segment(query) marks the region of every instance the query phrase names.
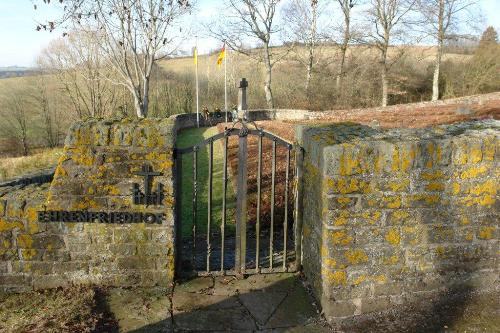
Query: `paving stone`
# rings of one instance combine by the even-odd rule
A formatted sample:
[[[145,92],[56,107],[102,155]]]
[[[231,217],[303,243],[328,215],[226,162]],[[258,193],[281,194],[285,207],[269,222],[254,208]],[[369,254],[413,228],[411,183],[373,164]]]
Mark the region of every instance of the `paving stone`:
[[[173,303],[174,313],[194,311],[199,309],[206,310],[213,310],[231,308],[237,308],[241,306],[236,297],[230,297],[222,295],[210,295],[186,292],[182,291],[174,291]]]
[[[260,274],[252,275],[245,279],[238,279],[232,276],[220,277],[215,278],[215,282],[213,294],[220,295],[234,295],[238,293],[242,293],[253,290],[260,290],[264,289],[267,291],[289,291],[294,285],[297,279],[295,275],[291,273],[279,273],[277,274]]]
[[[332,332],[332,328],[318,324],[312,324],[308,325],[302,325],[294,327],[280,328],[270,329],[258,330],[254,332],[256,333],[321,333]]]
[[[200,310],[174,315],[174,327],[181,330],[202,331],[212,331],[217,330],[221,331],[228,330],[254,330],[257,328],[255,322],[244,308],[238,309],[210,310]]]
[[[213,287],[213,279],[210,277],[200,277],[182,283],[177,286],[176,286],[175,290],[177,290],[187,292],[197,293]]]
[[[264,325],[269,319],[286,296],[286,292],[275,292],[255,291],[239,295],[239,298],[242,303],[248,310],[257,321],[260,325]]]
[[[299,285],[290,292],[271,318],[266,325],[265,328],[277,328],[298,326],[306,324],[312,319],[316,317],[316,312],[312,304],[310,297],[302,286]]]

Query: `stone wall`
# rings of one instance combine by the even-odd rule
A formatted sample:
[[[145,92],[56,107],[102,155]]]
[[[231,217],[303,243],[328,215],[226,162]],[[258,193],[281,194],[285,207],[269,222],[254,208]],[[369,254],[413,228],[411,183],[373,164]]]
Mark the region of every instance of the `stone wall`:
[[[1,192],[0,211],[0,288],[9,291],[20,291],[89,283],[102,285],[135,286],[169,285],[174,276],[174,234],[173,151],[175,136],[175,119],[160,119],[103,121],[91,120],[74,124],[66,138],[64,154],[59,161],[49,190],[47,184],[40,188],[33,185],[4,188]],[[153,189],[158,182],[164,185],[163,205],[134,205],[131,193],[133,183],[138,183],[143,192],[143,177],[134,175],[145,163],[163,175],[153,178]],[[115,221],[106,220],[95,214],[95,223],[67,222],[39,222],[37,211],[80,211],[114,213]],[[139,212],[145,214],[165,214],[161,221],[153,223],[128,223],[122,212]]]
[[[320,127],[298,127],[298,138],[304,148],[303,261],[304,270],[330,322],[342,322],[411,304],[425,303],[426,308],[432,311],[433,297],[442,298],[448,293],[469,292],[498,286],[498,250],[500,207],[498,193],[500,174],[500,121],[485,121],[435,127],[431,129],[382,131],[355,124],[338,124]]]

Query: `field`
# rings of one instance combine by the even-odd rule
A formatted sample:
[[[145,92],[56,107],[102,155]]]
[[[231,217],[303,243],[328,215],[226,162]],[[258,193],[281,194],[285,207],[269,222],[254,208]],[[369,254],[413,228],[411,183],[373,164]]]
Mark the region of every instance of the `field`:
[[[56,148],[54,149],[47,149],[29,156],[23,157],[0,158],[0,182],[8,179],[38,171],[38,170],[55,167],[59,158],[62,156],[62,148]]]

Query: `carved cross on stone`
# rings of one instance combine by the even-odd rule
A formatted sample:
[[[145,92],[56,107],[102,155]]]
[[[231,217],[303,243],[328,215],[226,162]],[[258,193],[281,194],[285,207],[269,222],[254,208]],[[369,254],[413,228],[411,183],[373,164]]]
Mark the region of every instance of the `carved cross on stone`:
[[[134,184],[133,190],[133,194],[134,204],[143,204],[148,205],[150,204],[161,205],[163,197],[163,188],[162,184],[157,184],[157,188],[155,193],[151,193],[151,190],[153,177],[163,175],[159,172],[154,172],[151,166],[147,164],[144,164],[140,172],[135,173],[135,175],[142,176],[144,177],[144,195],[140,190],[138,184]]]

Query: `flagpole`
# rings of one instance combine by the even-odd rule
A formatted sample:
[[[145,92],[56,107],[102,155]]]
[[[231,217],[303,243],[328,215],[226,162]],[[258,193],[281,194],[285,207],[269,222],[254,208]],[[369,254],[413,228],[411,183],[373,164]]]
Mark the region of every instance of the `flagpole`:
[[[197,127],[199,128],[200,125],[199,120],[200,122],[199,115],[199,89],[198,70],[198,57],[197,42],[196,40],[195,53],[195,70],[196,90],[196,103],[197,123]]]
[[[228,120],[228,116],[227,89],[227,64],[228,50],[226,50],[226,42],[224,42],[224,49],[227,52],[224,57],[224,85],[225,103],[225,121],[227,124]]]

